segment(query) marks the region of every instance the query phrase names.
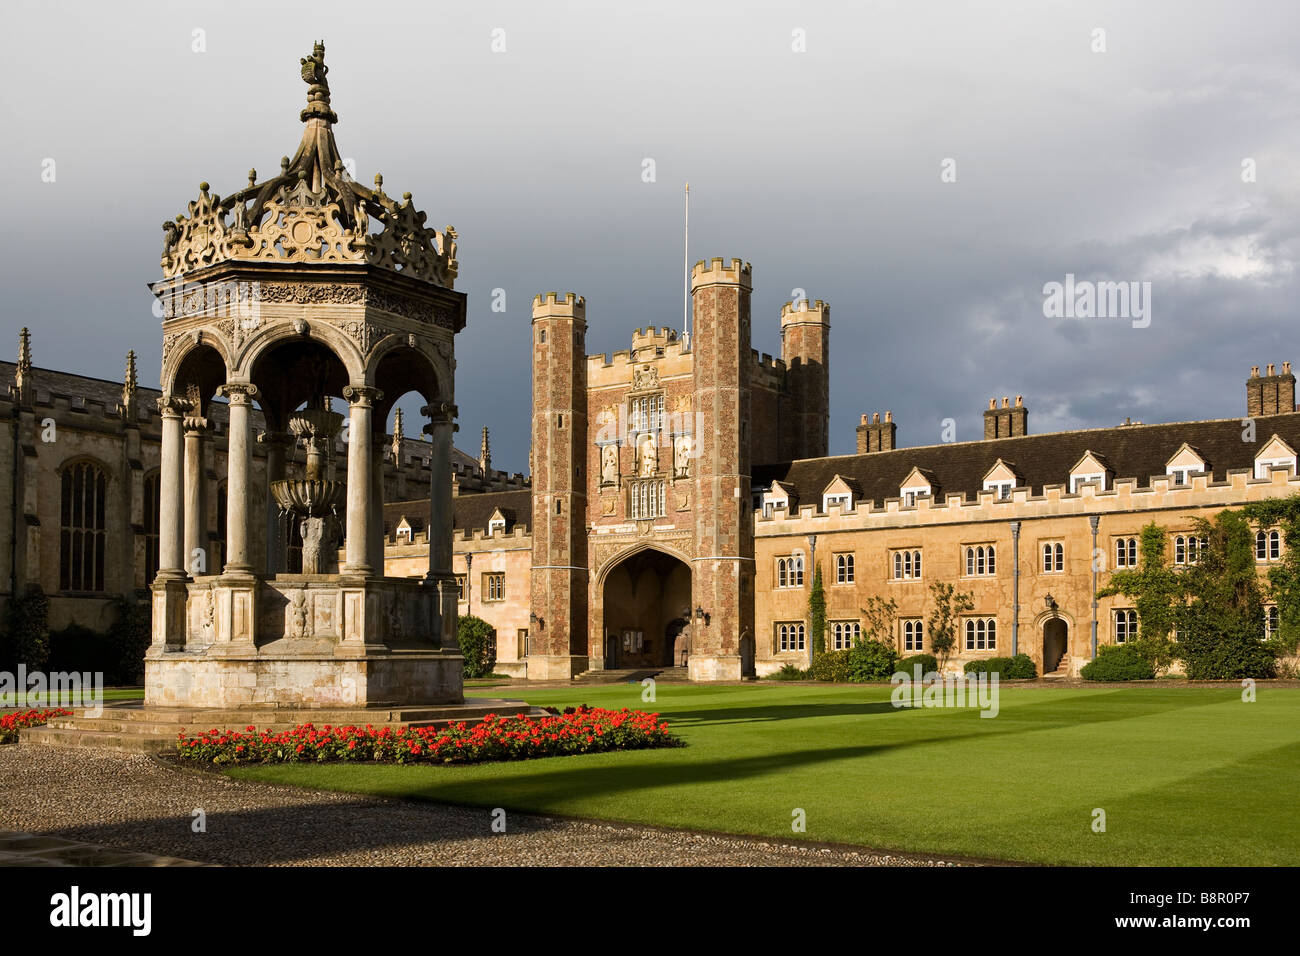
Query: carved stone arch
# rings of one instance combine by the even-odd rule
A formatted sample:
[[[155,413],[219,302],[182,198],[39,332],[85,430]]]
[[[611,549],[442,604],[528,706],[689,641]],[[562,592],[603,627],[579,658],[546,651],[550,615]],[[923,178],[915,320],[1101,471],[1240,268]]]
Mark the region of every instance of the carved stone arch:
[[[101,459],[91,454],[78,452],[70,455],[55,468],[55,474],[61,477],[65,470],[72,466],[80,464],[90,464],[96,468],[104,474],[108,483],[111,484],[118,479],[113,468]]]
[[[692,561],[689,556],[677,549],[660,542],[651,541],[634,544],[612,555],[601,567],[597,574],[595,586],[598,590],[603,591],[608,575],[628,558],[641,552],[649,550],[658,551],[681,562],[693,573]]]
[[[1055,619],[1060,619],[1065,621],[1072,635],[1076,630],[1076,620],[1072,614],[1058,607],[1054,612],[1045,610],[1035,616],[1032,626],[1035,634],[1040,634],[1044,625],[1049,621]]]
[[[223,337],[209,330],[195,329],[190,331],[174,333],[165,338],[163,348],[163,360],[160,381],[161,390],[164,396],[174,394],[176,378],[186,360],[197,348],[208,347],[217,352],[225,368],[228,381],[232,374],[233,364],[227,344]]]
[[[343,364],[351,381],[371,384],[367,378],[364,359],[358,348],[344,332],[327,322],[319,321],[304,324],[300,328],[292,324],[275,324],[258,331],[248,339],[238,357],[238,363],[232,374],[232,378],[250,376],[259,358],[268,351],[286,342],[299,340],[325,346]]]
[[[383,335],[373,343],[366,359],[366,383],[377,384],[377,376],[382,362],[391,353],[404,348],[412,349],[428,362],[437,383],[437,394],[424,396],[426,401],[454,403],[454,376],[450,361],[451,347],[450,342],[441,350],[439,344],[408,332],[386,331]]]

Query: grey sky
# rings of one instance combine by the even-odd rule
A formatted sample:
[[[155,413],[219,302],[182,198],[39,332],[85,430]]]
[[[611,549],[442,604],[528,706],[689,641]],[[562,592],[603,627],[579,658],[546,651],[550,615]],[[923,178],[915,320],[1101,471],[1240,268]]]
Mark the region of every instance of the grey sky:
[[[1033,430],[1241,415],[1249,366],[1300,358],[1294,335],[1300,249],[1300,12],[1287,2],[1001,3],[657,3],[9,3],[0,47],[0,178],[6,227],[0,231],[0,354],[12,359],[20,325],[33,327],[36,364],[117,379],[128,347],[140,355],[142,384],[156,385],[161,336],[145,284],[159,277],[160,223],[184,209],[202,179],[223,195],[244,184],[250,166],[267,176],[297,144],[304,93],[297,60],[325,39],[340,148],[365,183],[381,170],[390,195],[409,190],[435,225],[455,224],[470,323],[458,340],[459,445],[474,451],[480,426],[491,426],[496,467],[527,469],[530,299],[539,290],[573,290],[587,296],[590,352],[627,348],[633,327],[682,322],[682,182],[692,182],[691,258],[739,256],[753,262],[755,347],[779,353],[778,310],[797,287],[832,303],[832,453],[851,453],[858,414],[893,409],[902,445],[937,443],[943,418],[956,418],[958,439],[977,438],[988,397],[1024,394]],[[1069,273],[1081,279],[1152,282],[1154,309],[1149,329],[1118,319],[1044,319],[1042,286]],[[507,290],[507,312],[490,312],[492,288]],[[940,163],[954,157],[958,182],[940,182]],[[657,183],[640,181],[644,157],[656,161]],[[1257,163],[1257,183],[1241,182],[1244,158]],[[491,52],[492,29],[505,30],[506,53]],[[205,29],[206,53],[192,53],[192,30]],[[55,183],[40,180],[45,157],[57,161]],[[793,30],[806,30],[806,53],[792,52]],[[1106,53],[1091,52],[1096,27],[1105,30]]]

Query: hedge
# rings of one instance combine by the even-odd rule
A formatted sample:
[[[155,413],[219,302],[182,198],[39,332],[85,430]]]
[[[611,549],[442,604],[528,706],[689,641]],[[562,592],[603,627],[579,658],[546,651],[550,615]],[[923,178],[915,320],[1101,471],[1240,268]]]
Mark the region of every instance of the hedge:
[[[964,672],[969,674],[990,673],[997,673],[1002,680],[1018,680],[1033,679],[1037,677],[1037,672],[1032,659],[1022,653],[1011,657],[995,657],[967,662],[964,667]]]
[[[1152,665],[1136,646],[1128,644],[1102,645],[1098,647],[1097,657],[1084,666],[1080,672],[1082,679],[1096,681],[1154,680],[1155,673]]]

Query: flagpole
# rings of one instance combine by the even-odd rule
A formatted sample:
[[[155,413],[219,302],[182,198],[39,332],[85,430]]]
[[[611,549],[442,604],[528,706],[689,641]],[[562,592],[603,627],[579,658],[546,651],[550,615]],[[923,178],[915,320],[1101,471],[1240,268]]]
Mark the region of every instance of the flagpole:
[[[685,188],[685,218],[684,251],[684,336],[688,348],[689,347],[690,325],[690,279],[689,256],[689,181]]]

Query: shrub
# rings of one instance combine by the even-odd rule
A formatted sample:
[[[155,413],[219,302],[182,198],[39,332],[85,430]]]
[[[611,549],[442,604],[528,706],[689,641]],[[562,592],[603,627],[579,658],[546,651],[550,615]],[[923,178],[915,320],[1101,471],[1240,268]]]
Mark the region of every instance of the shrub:
[[[1102,645],[1098,647],[1097,657],[1084,666],[1080,672],[1083,679],[1095,681],[1113,681],[1146,680],[1154,679],[1155,673],[1151,663],[1138,647],[1127,644],[1120,645]]]
[[[0,642],[0,669],[13,671],[18,663],[24,663],[29,670],[46,670],[49,658],[48,601],[39,586],[30,585],[24,595],[10,599],[5,608],[3,627],[4,640]]]
[[[899,654],[893,646],[882,642],[869,640],[857,643],[847,651],[849,663],[850,679],[855,682],[888,681],[897,669]]]
[[[840,682],[850,682],[849,669],[848,650],[833,650],[818,655],[814,658],[810,676],[817,681]]]
[[[144,675],[144,656],[152,640],[152,607],[149,599],[137,601],[120,596],[115,602],[117,617],[106,635],[111,664],[106,670],[105,682],[117,686],[142,684]]]
[[[990,673],[997,673],[1002,680],[1036,679],[1037,672],[1032,659],[1022,653],[1011,657],[995,657],[967,662],[964,666],[964,672],[969,674]]]
[[[1271,678],[1276,674],[1277,662],[1274,649],[1260,638],[1260,628],[1244,622],[1219,620],[1215,622],[1203,621],[1191,623],[1178,642],[1179,653],[1184,663],[1187,678],[1193,680],[1237,680],[1243,678]]]
[[[767,679],[781,681],[795,681],[812,679],[812,672],[807,670],[803,670],[792,664],[787,663],[777,672],[767,675]]]
[[[478,617],[472,615],[459,618],[458,631],[458,639],[461,651],[464,658],[463,673],[464,678],[478,678],[491,673],[496,662],[495,655],[495,630],[489,623]]]
[[[922,674],[938,672],[938,662],[936,657],[931,654],[922,653],[902,658],[898,661],[897,670],[911,675],[914,671],[916,665],[920,665]]]
[[[443,727],[315,727],[308,723],[283,732],[259,731],[251,724],[243,732],[214,730],[189,736],[178,734],[177,751],[180,758],[209,763],[272,763],[362,761],[370,762],[463,764],[682,745],[656,713],[626,710],[615,711],[583,706],[545,717],[488,715],[470,727],[463,721]]]
[[[821,681],[858,683],[889,680],[897,669],[898,653],[892,646],[876,641],[861,641],[849,649],[827,652],[814,659],[812,674],[814,679]]]

